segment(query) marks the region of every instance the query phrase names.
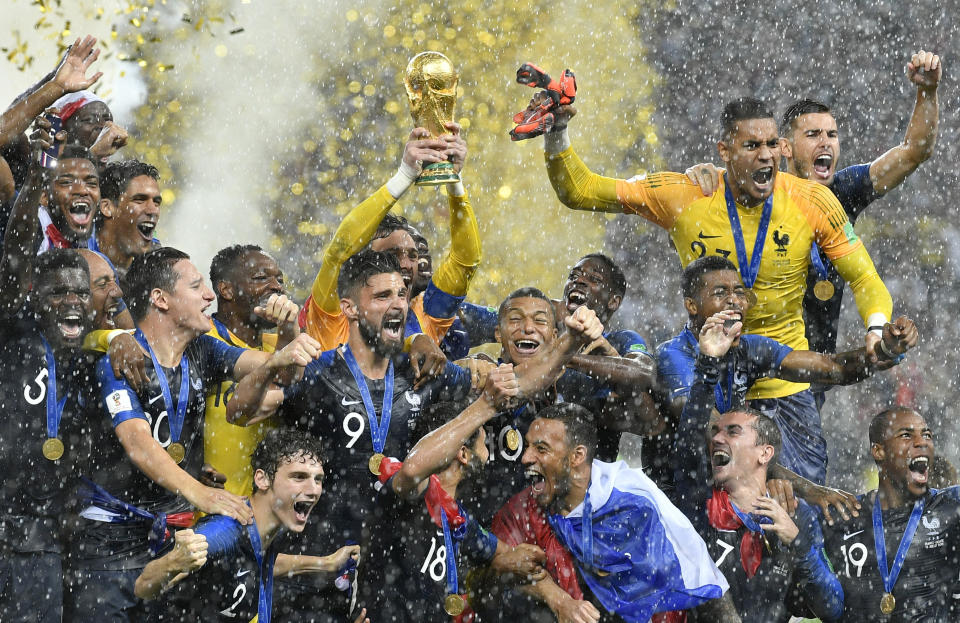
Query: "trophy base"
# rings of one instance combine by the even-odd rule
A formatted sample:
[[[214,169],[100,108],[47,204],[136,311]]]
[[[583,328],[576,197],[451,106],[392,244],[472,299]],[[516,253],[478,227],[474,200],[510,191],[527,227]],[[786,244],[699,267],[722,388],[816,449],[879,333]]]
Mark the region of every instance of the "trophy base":
[[[453,163],[448,162],[441,162],[437,163],[430,163],[425,165],[422,172],[414,184],[420,186],[433,186],[451,183],[455,183],[460,181],[459,175],[455,172]]]

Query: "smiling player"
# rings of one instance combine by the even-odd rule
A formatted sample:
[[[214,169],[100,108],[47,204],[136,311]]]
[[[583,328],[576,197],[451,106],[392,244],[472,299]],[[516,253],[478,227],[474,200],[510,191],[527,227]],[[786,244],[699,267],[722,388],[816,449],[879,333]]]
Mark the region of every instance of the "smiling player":
[[[88,247],[102,253],[110,260],[121,277],[125,274],[134,258],[159,245],[159,241],[153,235],[158,222],[162,197],[158,184],[159,172],[151,165],[136,160],[107,164],[102,174],[100,212],[96,220],[96,228]]]

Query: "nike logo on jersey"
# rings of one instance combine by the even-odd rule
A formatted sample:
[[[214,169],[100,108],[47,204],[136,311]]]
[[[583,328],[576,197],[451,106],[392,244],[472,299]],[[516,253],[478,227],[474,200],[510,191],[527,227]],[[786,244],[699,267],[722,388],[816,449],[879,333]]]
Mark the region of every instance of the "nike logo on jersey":
[[[698,238],[703,239],[714,239],[722,237],[719,235],[705,235],[701,230],[698,235]]]
[[[247,574],[252,570],[248,569],[245,569],[247,570],[241,570],[237,572],[236,577],[238,578],[242,577]]]
[[[159,394],[148,400],[148,404],[152,405],[155,402],[161,398],[162,398],[162,394]]]
[[[341,401],[342,406],[349,406],[353,405],[358,404],[362,401],[360,400],[349,400],[345,397],[343,397]]]
[[[845,541],[851,538],[864,532],[864,530],[861,530],[856,532],[848,534],[844,533],[843,540]]]

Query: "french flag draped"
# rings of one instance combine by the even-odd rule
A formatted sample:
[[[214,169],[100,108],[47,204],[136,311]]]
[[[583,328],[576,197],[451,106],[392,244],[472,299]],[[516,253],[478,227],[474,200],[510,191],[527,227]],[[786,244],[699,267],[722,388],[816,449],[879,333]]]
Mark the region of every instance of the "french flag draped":
[[[646,475],[623,462],[609,463],[594,460],[587,499],[566,516],[550,515],[549,521],[559,539],[575,558],[585,581],[605,609],[620,616],[627,622],[646,622],[656,612],[688,609],[721,596],[730,587],[712,560],[703,541],[687,518],[677,509]]]

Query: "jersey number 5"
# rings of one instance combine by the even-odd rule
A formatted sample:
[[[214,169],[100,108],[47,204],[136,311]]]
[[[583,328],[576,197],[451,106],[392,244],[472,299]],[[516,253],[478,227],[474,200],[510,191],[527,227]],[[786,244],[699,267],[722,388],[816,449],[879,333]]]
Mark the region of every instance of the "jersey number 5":
[[[33,405],[39,404],[45,399],[46,393],[46,381],[48,374],[48,370],[43,367],[34,380],[34,382],[38,388],[36,395],[31,391],[34,384],[24,385],[23,395],[28,404]]]

